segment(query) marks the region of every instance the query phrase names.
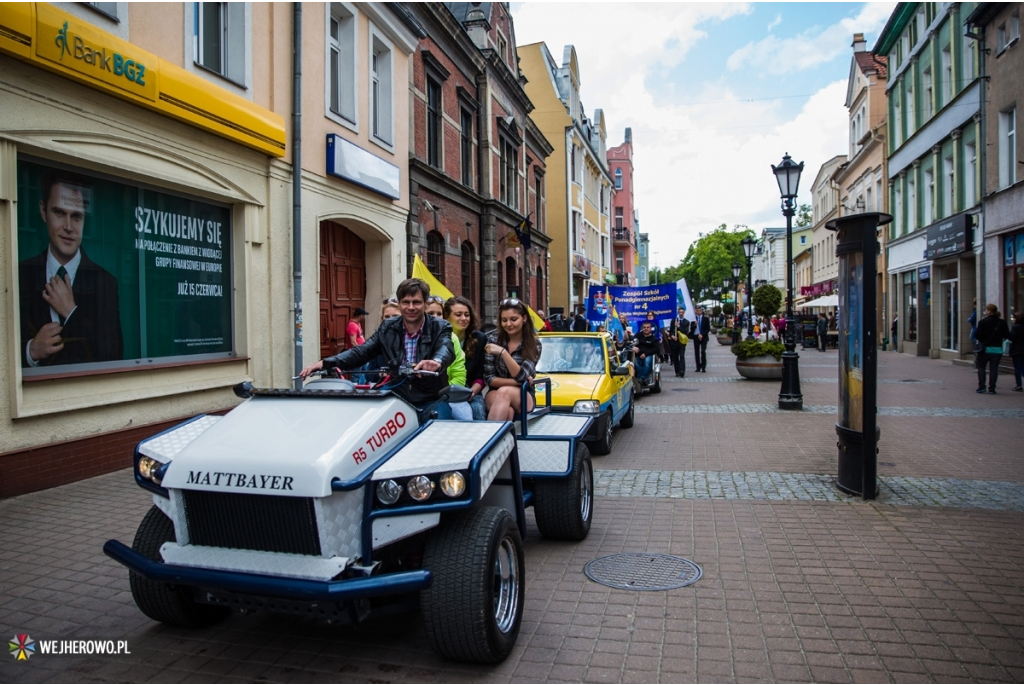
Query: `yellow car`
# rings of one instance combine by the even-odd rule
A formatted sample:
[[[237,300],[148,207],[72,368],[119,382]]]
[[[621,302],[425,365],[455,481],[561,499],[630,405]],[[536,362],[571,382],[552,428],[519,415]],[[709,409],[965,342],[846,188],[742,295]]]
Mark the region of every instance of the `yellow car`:
[[[620,360],[612,338],[608,333],[541,333],[542,353],[537,366],[537,376],[551,378],[551,412],[556,413],[592,414],[594,420],[584,440],[593,454],[606,455],[611,451],[612,431],[617,426],[628,428],[633,427],[635,391],[632,366]]]

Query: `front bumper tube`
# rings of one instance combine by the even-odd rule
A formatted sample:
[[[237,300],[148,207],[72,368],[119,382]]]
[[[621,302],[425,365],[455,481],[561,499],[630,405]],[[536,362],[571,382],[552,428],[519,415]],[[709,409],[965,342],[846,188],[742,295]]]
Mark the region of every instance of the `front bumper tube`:
[[[369,577],[327,581],[265,576],[251,573],[195,568],[153,561],[118,541],[109,539],[103,547],[104,554],[151,581],[230,592],[238,594],[304,601],[350,601],[378,596],[403,594],[428,589],[433,582],[430,570],[422,569]]]

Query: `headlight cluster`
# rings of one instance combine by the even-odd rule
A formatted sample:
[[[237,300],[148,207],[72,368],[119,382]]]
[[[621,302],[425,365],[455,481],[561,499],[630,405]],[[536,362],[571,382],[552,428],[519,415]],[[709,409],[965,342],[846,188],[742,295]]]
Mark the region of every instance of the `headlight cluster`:
[[[164,467],[164,463],[158,461],[148,456],[143,456],[139,459],[138,470],[141,477],[154,483],[161,486],[163,474],[160,470]]]
[[[600,407],[599,403],[595,400],[579,400],[574,403],[573,412],[576,413],[599,413]]]
[[[405,494],[416,503],[427,502],[438,488],[447,497],[452,499],[461,497],[466,492],[466,477],[459,471],[450,471],[437,476],[418,475],[410,478],[403,483],[392,479],[381,481],[376,484],[376,496],[379,502],[387,507],[399,502]]]

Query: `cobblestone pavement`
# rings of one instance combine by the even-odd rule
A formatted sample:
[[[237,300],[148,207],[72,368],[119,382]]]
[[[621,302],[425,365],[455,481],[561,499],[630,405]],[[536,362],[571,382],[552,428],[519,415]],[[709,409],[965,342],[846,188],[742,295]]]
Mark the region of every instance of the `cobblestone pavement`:
[[[527,598],[521,634],[512,655],[500,665],[470,666],[445,662],[428,650],[419,613],[374,618],[356,628],[327,626],[305,618],[268,615],[232,616],[214,627],[193,631],[162,626],[141,615],[131,599],[126,571],[99,551],[108,538],[129,541],[152,499],[134,485],[129,470],[0,502],[0,633],[27,633],[34,639],[126,639],[131,655],[33,656],[28,662],[0,661],[0,682],[905,682],[1024,682],[1024,399],[1015,393],[975,396],[973,370],[892,352],[880,354],[879,417],[879,499],[869,503],[832,489],[836,466],[836,384],[806,382],[803,412],[777,412],[778,382],[679,382],[638,401],[635,427],[616,431],[612,455],[594,458],[597,496],[591,535],[577,544],[541,539],[529,513],[526,559]],[[612,589],[587,580],[583,565],[602,555],[640,551],[683,556],[702,566],[703,578],[689,587],[655,593]],[[737,378],[728,347],[709,347],[709,379]],[[832,352],[801,356],[809,378],[828,378],[838,356]]]

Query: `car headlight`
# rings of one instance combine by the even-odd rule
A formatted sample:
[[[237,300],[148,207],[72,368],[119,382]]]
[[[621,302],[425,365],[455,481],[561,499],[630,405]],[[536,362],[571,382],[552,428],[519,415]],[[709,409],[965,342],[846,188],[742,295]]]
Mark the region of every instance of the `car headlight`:
[[[427,501],[433,493],[435,485],[427,476],[421,475],[409,480],[406,486],[406,489],[411,498],[419,502]]]
[[[393,480],[386,480],[378,483],[376,487],[376,494],[379,501],[385,505],[391,505],[398,501],[402,492],[402,488],[398,483]]]
[[[463,475],[456,471],[444,473],[439,481],[442,492],[447,496],[453,498],[461,496],[465,491],[465,487],[466,483]]]
[[[595,400],[579,400],[574,403],[573,412],[576,413],[599,413],[599,403]]]
[[[160,485],[162,481],[162,476],[157,474],[158,470],[162,468],[165,464],[147,456],[142,456],[139,461],[138,467],[139,473],[143,478]]]

